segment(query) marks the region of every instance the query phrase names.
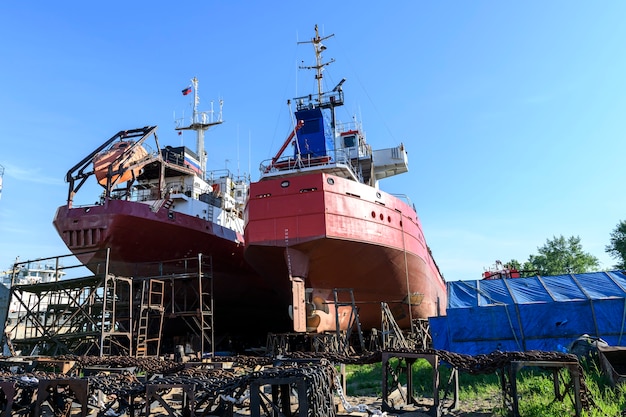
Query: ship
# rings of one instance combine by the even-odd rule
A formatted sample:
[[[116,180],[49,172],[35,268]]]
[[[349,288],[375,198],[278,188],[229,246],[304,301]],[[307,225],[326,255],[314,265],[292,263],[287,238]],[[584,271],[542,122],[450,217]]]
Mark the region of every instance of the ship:
[[[35,297],[19,300],[12,296],[11,288],[15,286],[24,286],[36,284],[54,282],[63,279],[66,274],[63,270],[59,268],[59,264],[54,262],[50,259],[45,259],[31,260],[24,262],[20,262],[18,257],[10,268],[0,272],[0,327],[2,334],[9,333],[5,331],[18,325],[23,318],[27,315],[24,311],[33,310],[37,308],[45,309],[49,302],[44,298]],[[10,351],[4,351],[8,346],[3,348],[3,354],[9,355]]]
[[[196,151],[182,145],[161,147],[156,125],[119,131],[100,145],[67,172],[66,181],[69,186],[66,204],[57,208],[53,223],[59,235],[72,254],[93,273],[101,273],[105,270],[117,276],[134,277],[157,276],[163,263],[203,256],[210,257],[214,287],[216,331],[229,334],[247,331],[252,325],[255,330],[270,329],[280,321],[273,320],[273,289],[244,261],[244,230],[243,211],[250,181],[249,176],[235,174],[226,169],[206,170],[205,132],[223,123],[221,99],[218,111],[199,111],[198,79],[193,77],[191,86],[193,90],[193,112],[190,118],[176,119],[175,131],[180,135],[184,130],[196,132]],[[77,194],[83,190],[91,192],[100,190],[87,205],[75,203]]]
[[[10,288],[12,285],[28,285],[40,283],[46,283],[61,280],[66,274],[59,266],[52,263],[49,259],[43,260],[31,260],[24,262],[20,262],[18,257],[11,268],[4,271],[0,272],[0,284]]]
[[[482,279],[485,280],[497,279],[508,278],[520,278],[525,271],[521,271],[513,265],[504,264],[501,260],[496,260],[494,266],[487,268],[482,274]]]
[[[323,70],[335,60],[325,62],[321,53],[327,49],[323,42],[334,35],[321,37],[315,25],[315,35],[311,40],[298,43],[312,43],[315,53],[315,65],[299,67],[315,71],[318,92],[287,101],[294,116],[285,141],[274,157],[260,163],[260,178],[250,185],[249,196],[245,209],[245,260],[281,293],[282,304],[292,319],[293,330],[297,332],[322,333],[354,328],[355,322],[364,332],[382,328],[383,305],[387,306],[401,329],[411,329],[418,320],[444,314],[447,303],[446,283],[426,242],[420,220],[413,205],[406,195],[396,195],[385,192],[379,186],[380,180],[409,171],[407,153],[403,143],[391,148],[375,150],[367,143],[362,123],[353,118],[347,122],[337,121],[335,109],[344,104],[343,79],[332,89],[323,90]]]

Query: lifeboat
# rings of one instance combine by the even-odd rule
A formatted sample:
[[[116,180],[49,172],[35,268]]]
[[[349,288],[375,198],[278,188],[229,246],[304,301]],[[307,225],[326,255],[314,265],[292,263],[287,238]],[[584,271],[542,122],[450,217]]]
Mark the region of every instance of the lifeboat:
[[[95,156],[93,160],[94,172],[99,184],[103,186],[107,186],[107,176],[109,172],[109,167],[111,167],[111,185],[126,182],[140,174],[142,165],[137,163],[148,156],[148,152],[140,145],[134,146],[136,142],[128,141],[122,141],[114,144],[108,149]]]

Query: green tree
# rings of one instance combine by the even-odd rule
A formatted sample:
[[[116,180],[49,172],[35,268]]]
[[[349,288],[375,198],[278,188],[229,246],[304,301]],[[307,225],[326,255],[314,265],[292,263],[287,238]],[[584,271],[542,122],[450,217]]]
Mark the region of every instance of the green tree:
[[[599,260],[592,255],[583,251],[579,236],[572,236],[566,239],[561,235],[559,238],[555,237],[551,240],[547,239],[546,244],[538,249],[539,255],[529,255],[528,264],[542,275],[556,275],[574,273],[581,273],[599,270]]]
[[[610,244],[605,247],[605,251],[613,258],[619,262],[614,266],[617,269],[626,269],[626,221],[621,220],[618,224],[615,229],[611,232],[610,237]]]
[[[519,272],[521,277],[527,277],[534,276],[538,273],[533,265],[529,261],[525,261],[523,264],[515,259],[511,259],[507,264],[511,268],[515,269]]]

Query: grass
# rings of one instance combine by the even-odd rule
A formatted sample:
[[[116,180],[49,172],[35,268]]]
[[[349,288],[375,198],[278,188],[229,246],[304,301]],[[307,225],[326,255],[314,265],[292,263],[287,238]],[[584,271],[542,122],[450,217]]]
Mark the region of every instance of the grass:
[[[520,415],[527,417],[562,417],[575,415],[575,409],[569,392],[562,401],[555,399],[552,373],[538,368],[524,368],[519,372],[517,380]],[[626,384],[619,384],[613,387],[608,379],[599,369],[595,362],[583,363],[583,370],[592,403],[589,411],[583,411],[583,417],[621,417],[626,409]],[[477,411],[488,412],[495,416],[506,416],[499,376],[495,374],[474,375],[459,373],[459,397],[461,409],[471,408]],[[348,396],[382,396],[382,367],[380,363],[368,365],[346,365],[346,388]],[[414,394],[420,397],[432,398],[432,368],[428,362],[420,359],[415,362],[412,368]],[[445,389],[451,372],[449,368],[440,366],[440,389]],[[400,372],[397,379],[402,386],[406,384],[406,372]],[[398,369],[398,358],[389,361],[391,369]],[[569,382],[569,374],[563,370],[561,374],[565,382]],[[389,390],[395,389],[394,381],[389,378]],[[565,387],[561,381],[560,392],[565,392]],[[447,398],[452,398],[451,392]]]

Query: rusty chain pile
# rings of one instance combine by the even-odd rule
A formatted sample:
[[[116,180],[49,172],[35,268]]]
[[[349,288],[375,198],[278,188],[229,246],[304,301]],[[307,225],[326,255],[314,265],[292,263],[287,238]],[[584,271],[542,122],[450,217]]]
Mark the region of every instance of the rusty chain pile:
[[[35,400],[41,387],[40,382],[50,380],[60,381],[61,386],[67,379],[69,388],[55,393],[55,401],[50,395],[49,402],[56,416],[66,416],[73,401],[80,397],[70,383],[86,379],[90,408],[98,410],[97,416],[114,414],[118,415],[131,411],[136,415],[148,405],[147,387],[151,386],[160,395],[166,395],[175,387],[193,387],[193,412],[201,410],[202,414],[223,414],[235,404],[241,405],[248,399],[251,383],[256,379],[268,380],[290,378],[306,381],[306,399],[299,399],[308,404],[310,416],[323,415],[333,416],[335,412],[332,395],[335,375],[335,368],[326,360],[300,364],[294,363],[273,367],[271,358],[241,357],[222,358],[221,362],[232,362],[235,367],[227,369],[206,367],[203,363],[185,365],[154,358],[63,356],[55,359],[76,361],[73,369],[66,374],[39,371],[27,372],[14,367],[11,372],[0,372],[0,384],[8,383],[15,387],[12,409],[14,413],[27,415],[32,413]],[[98,366],[99,371],[87,376],[79,377],[83,369]],[[0,395],[0,410],[7,408],[7,391],[3,402]],[[146,377],[139,377],[128,368],[142,370]]]
[[[333,363],[351,364],[358,365],[371,364],[381,362],[382,352],[380,351],[376,351],[372,352],[364,352],[360,354],[347,355],[342,353],[334,352],[290,352],[283,356],[287,358],[302,359],[325,359]]]
[[[164,360],[158,357],[137,357],[139,358],[124,356],[108,356],[104,357],[92,356],[63,355],[55,357],[55,359],[75,362],[74,369],[79,370],[92,367],[129,368],[133,368],[135,373],[144,373],[149,375],[158,374],[164,374],[173,373],[183,369],[184,366],[180,363],[174,361]]]
[[[257,379],[269,380],[289,378],[306,380],[306,395],[310,415],[335,415],[332,392],[337,392],[335,364],[373,364],[381,361],[382,351],[352,355],[324,352],[293,352],[276,358],[243,356],[221,357],[212,358],[212,362],[230,363],[230,368],[206,367],[204,363],[184,364],[155,357],[138,358],[128,357],[97,357],[65,355],[54,359],[75,362],[74,368],[66,374],[39,371],[27,372],[17,365],[8,372],[0,372],[0,383],[11,383],[15,388],[13,410],[25,410],[21,414],[27,413],[32,404],[41,380],[68,380],[87,379],[90,399],[100,397],[100,401],[91,401],[90,406],[99,410],[99,416],[110,410],[118,414],[130,409],[139,410],[146,407],[146,386],[163,385],[163,393],[173,386],[193,386],[193,405],[196,410],[208,410],[212,412],[231,410],[234,404],[241,405],[248,399],[251,382]],[[583,370],[575,355],[558,352],[535,351],[519,352],[496,352],[473,356],[432,349],[417,350],[401,349],[388,352],[395,353],[420,353],[437,355],[441,361],[463,372],[474,375],[502,372],[515,361],[533,361],[574,362],[578,364],[581,403],[588,411],[593,402],[585,382]],[[80,377],[81,373],[88,368],[97,368],[97,372]],[[6,405],[6,397],[4,404],[0,396],[0,410]]]

